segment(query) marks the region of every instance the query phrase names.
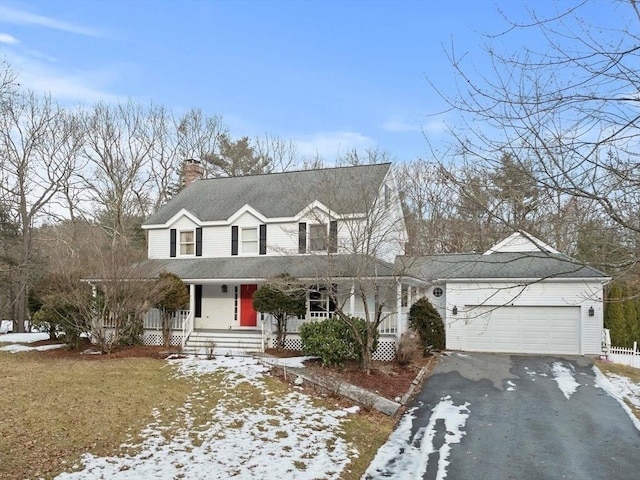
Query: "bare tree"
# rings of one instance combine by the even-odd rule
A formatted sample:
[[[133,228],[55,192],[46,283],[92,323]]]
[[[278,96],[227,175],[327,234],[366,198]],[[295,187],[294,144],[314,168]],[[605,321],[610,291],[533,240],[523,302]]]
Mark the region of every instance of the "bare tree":
[[[2,196],[18,226],[21,242],[16,269],[18,280],[16,296],[15,322],[17,331],[24,332],[24,323],[27,318],[27,297],[34,264],[34,254],[32,238],[33,229],[44,216],[57,215],[56,204],[76,170],[78,153],[82,144],[82,135],[76,117],[66,112],[53,102],[49,96],[40,97],[32,93],[10,95],[0,111],[0,145],[1,157],[0,172]]]
[[[361,366],[366,373],[370,372],[377,333],[383,322],[393,314],[397,305],[398,279],[403,273],[395,270],[393,264],[396,254],[401,254],[406,241],[404,220],[397,193],[391,177],[386,177],[387,184],[363,181],[357,182],[345,175],[341,169],[329,169],[323,174],[327,177],[318,182],[326,187],[323,202],[330,212],[318,208],[310,210],[306,214],[308,229],[306,234],[307,252],[313,254],[317,260],[316,281],[316,293],[327,296],[333,314],[350,328],[360,350]],[[363,318],[365,322],[364,333],[359,327],[357,317]],[[351,316],[351,309],[357,303],[355,315]],[[344,214],[357,208],[358,214]]]
[[[638,276],[640,232],[640,141],[639,87],[640,36],[637,32],[640,20],[637,1],[629,0],[611,4],[611,15],[600,15],[589,24],[580,14],[603,4],[583,1],[571,6],[561,4],[562,11],[550,18],[542,18],[532,11],[529,21],[522,22],[506,19],[509,27],[502,33],[488,37],[487,57],[482,61],[493,67],[491,72],[479,74],[466,58],[450,51],[450,60],[458,82],[453,93],[435,87],[464,124],[451,125],[452,152],[468,161],[491,168],[500,162],[500,155],[508,154],[514,165],[522,169],[532,167],[538,187],[554,193],[557,201],[568,208],[574,199],[619,233],[615,248],[626,255],[600,263],[602,267],[614,270],[621,275]],[[525,48],[516,52],[501,52],[497,44],[510,45],[509,37],[516,31],[525,31],[539,49]]]
[[[88,170],[81,175],[89,197],[102,224],[115,236],[132,237],[135,233],[135,228],[153,208],[153,184],[149,172],[152,168],[152,159],[154,148],[164,132],[153,122],[159,115],[154,107],[147,109],[136,103],[129,103],[116,105],[98,104],[84,116],[84,127],[86,135],[86,141],[83,152],[88,162]]]

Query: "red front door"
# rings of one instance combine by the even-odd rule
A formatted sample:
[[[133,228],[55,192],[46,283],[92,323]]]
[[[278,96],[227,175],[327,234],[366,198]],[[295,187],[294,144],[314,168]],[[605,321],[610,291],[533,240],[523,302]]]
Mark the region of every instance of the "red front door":
[[[240,326],[255,327],[257,324],[257,312],[254,310],[252,296],[257,289],[257,285],[253,284],[241,285],[240,300]]]

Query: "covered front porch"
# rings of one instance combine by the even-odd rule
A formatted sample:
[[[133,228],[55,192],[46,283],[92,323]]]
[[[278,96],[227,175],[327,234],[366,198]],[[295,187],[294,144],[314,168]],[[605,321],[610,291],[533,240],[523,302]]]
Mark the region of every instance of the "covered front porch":
[[[270,315],[260,313],[253,310],[252,295],[265,281],[248,283],[224,281],[212,281],[198,284],[188,283],[190,294],[190,309],[177,312],[172,323],[171,344],[182,346],[186,350],[204,349],[213,345],[218,349],[245,351],[260,351],[275,347],[276,323]],[[365,306],[353,283],[344,281],[328,287],[311,284],[307,293],[307,311],[303,316],[290,318],[287,323],[287,335],[285,347],[294,350],[302,350],[302,344],[299,334],[300,327],[303,323],[331,318],[336,307],[332,299],[337,299],[341,310],[350,315],[365,318]],[[387,285],[383,319],[378,328],[380,335],[380,346],[374,357],[380,360],[390,360],[394,358],[396,345],[400,335],[408,329],[408,313],[410,305],[424,292],[418,286],[405,284],[398,279]],[[162,324],[158,310],[150,310],[146,315],[144,321],[145,342],[161,343]],[[368,306],[370,313],[375,308],[371,299]],[[329,295],[327,288],[332,288],[335,295]]]

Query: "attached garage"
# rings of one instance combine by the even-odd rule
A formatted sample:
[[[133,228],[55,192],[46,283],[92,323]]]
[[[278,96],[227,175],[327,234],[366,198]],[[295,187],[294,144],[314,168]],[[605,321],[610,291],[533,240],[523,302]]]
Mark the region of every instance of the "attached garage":
[[[466,313],[467,318],[464,327],[462,342],[462,350],[485,352],[515,352],[547,354],[580,354],[580,308],[571,306],[554,307],[534,306],[511,306],[501,307],[471,306]]]
[[[412,260],[412,276],[428,280],[426,295],[438,310],[445,324],[447,350],[532,354],[597,355],[601,352],[603,321],[603,286],[611,279],[603,273],[563,254],[524,232],[518,232],[483,253],[435,255]]]

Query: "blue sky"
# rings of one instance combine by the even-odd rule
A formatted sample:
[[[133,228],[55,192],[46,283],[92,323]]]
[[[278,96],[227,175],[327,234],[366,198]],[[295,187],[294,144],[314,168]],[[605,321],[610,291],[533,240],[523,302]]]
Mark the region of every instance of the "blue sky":
[[[497,8],[513,18],[524,19],[528,8],[542,13],[556,11],[557,5],[549,1],[402,1],[351,0],[153,1],[136,0],[88,1],[3,1],[0,5],[0,54],[19,72],[21,85],[39,91],[49,91],[64,104],[92,104],[100,100],[116,102],[130,98],[164,105],[179,113],[195,106],[209,115],[221,115],[234,137],[271,134],[295,141],[303,154],[319,153],[330,161],[341,152],[355,148],[379,148],[400,161],[429,156],[425,135],[436,145],[446,140],[443,121],[456,124],[454,115],[431,116],[445,107],[426,79],[449,91],[452,84],[452,70],[443,51],[454,43],[457,52],[468,52],[466,60],[483,70],[482,33],[502,31],[506,26]],[[530,40],[524,34],[510,38],[508,48],[516,48]]]

